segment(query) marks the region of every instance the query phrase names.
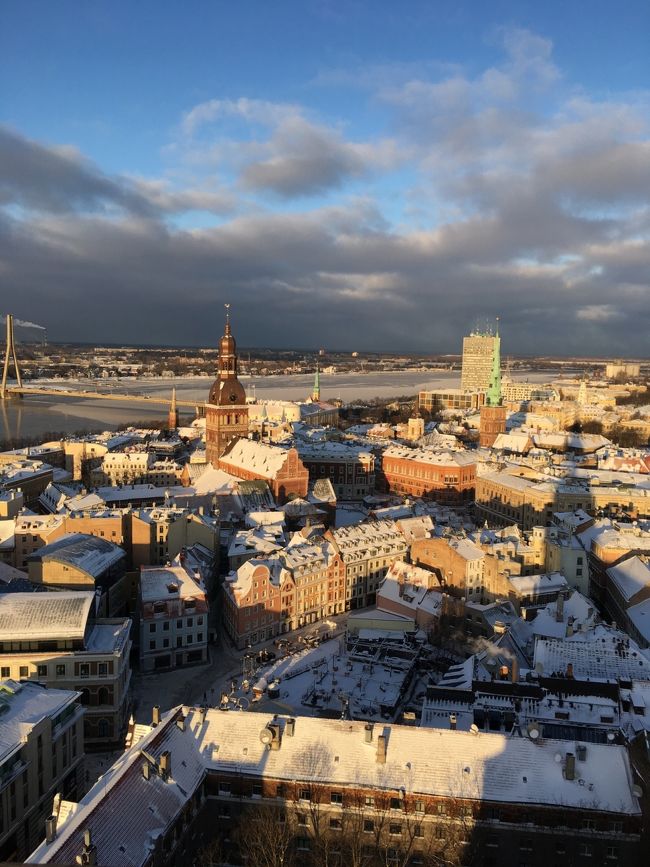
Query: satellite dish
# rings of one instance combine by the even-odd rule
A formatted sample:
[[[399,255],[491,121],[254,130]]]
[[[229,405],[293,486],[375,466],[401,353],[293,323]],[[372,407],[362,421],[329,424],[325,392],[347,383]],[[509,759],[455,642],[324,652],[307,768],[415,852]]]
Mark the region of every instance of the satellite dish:
[[[470,727],[469,731],[474,735],[478,735],[479,733],[479,729],[477,725],[473,723]]]
[[[262,744],[268,745],[272,743],[273,739],[273,733],[267,726],[261,730],[259,737]]]
[[[612,743],[615,739],[615,735],[612,731],[608,732],[607,737],[608,742]]]
[[[561,753],[555,753],[554,758],[555,762],[559,764],[562,762],[562,757]]]
[[[539,739],[540,735],[540,731],[538,725],[535,723],[530,723],[527,727],[528,736],[531,740],[535,741]]]

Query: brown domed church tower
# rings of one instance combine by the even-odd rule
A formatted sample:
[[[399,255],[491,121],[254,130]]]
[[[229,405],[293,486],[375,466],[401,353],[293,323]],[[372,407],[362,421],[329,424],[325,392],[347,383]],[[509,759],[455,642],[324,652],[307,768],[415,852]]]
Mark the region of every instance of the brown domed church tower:
[[[206,422],[206,460],[216,468],[219,464],[219,459],[235,439],[248,437],[248,409],[245,392],[237,377],[237,363],[236,344],[231,332],[229,313],[230,304],[226,304],[226,321],[225,332],[220,341],[219,348],[218,376],[211,388],[205,408]]]

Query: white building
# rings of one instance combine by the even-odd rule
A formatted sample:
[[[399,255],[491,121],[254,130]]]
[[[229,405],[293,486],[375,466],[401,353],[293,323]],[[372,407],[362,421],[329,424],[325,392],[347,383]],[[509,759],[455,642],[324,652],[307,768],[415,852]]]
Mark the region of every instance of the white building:
[[[198,577],[192,575],[182,566],[142,567],[140,574],[140,665],[142,671],[162,670],[206,662],[208,658],[208,602],[204,586]]]

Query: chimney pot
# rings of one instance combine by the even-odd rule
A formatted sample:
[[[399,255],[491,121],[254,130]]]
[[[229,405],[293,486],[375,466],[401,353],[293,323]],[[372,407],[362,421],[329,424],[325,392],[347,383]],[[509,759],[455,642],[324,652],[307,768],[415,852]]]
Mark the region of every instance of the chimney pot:
[[[295,726],[296,722],[295,718],[289,718],[286,723],[285,730],[285,734],[289,737],[293,737],[295,733]]]
[[[46,820],[46,843],[49,844],[53,842],[56,838],[57,818],[55,815],[50,815]]]
[[[160,723],[161,718],[160,711],[160,705],[154,705],[152,713],[152,726],[157,727]]]
[[[373,726],[371,723],[367,723],[364,728],[364,737],[365,743],[371,743],[373,739]]]
[[[576,773],[575,764],[576,759],[573,753],[568,752],[566,755],[565,772],[565,779],[571,781],[575,780]]]
[[[387,736],[383,734],[378,736],[377,745],[376,761],[380,764],[385,764],[386,760],[387,746]]]
[[[170,751],[166,750],[161,755],[159,761],[159,773],[161,777],[166,780],[171,776],[171,755]]]

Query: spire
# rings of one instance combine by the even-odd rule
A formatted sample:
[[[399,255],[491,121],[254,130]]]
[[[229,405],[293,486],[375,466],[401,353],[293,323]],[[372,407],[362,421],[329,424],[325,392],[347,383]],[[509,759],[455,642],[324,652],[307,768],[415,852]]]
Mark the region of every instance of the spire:
[[[230,312],[229,314],[230,307],[230,303],[225,303],[224,305],[226,312],[226,317],[225,334],[228,335],[231,333],[230,322]]]
[[[500,406],[502,401],[501,390],[500,344],[499,327],[499,319],[497,316],[496,323],[496,333],[494,338],[493,353],[493,365],[487,393],[487,399],[486,401],[488,406]]]
[[[179,427],[179,415],[177,407],[176,393],[176,389],[175,385],[172,389],[172,394],[168,417],[168,428],[171,430]]]
[[[312,401],[320,401],[320,384],[319,367],[319,363],[317,360],[317,366],[314,381],[312,396]]]

